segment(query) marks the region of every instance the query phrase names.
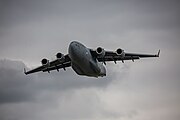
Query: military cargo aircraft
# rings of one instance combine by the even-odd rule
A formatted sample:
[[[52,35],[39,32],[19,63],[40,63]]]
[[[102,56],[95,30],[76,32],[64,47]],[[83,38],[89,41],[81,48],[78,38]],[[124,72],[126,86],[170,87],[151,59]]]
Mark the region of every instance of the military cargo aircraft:
[[[98,47],[98,48],[94,50],[86,47],[86,46],[81,43],[76,41],[72,41],[69,45],[68,52],[69,53],[65,55],[61,53],[60,52],[56,54],[56,60],[50,61],[49,60],[44,58],[44,59],[41,60],[42,65],[34,69],[27,71],[24,68],[24,72],[26,75],[29,74],[39,72],[41,71],[50,73],[50,71],[55,70],[57,70],[59,73],[59,69],[64,69],[65,71],[67,67],[72,67],[75,72],[79,75],[87,76],[92,77],[101,77],[106,76],[106,67],[105,69],[106,62],[113,61],[116,63],[116,61],[122,61],[123,64],[125,60],[132,60],[134,63],[134,60],[142,58],[153,57],[159,57],[160,51],[160,49],[157,54],[148,54],[128,53],[123,50],[124,49],[119,48],[115,51],[107,51],[102,48],[103,47]]]

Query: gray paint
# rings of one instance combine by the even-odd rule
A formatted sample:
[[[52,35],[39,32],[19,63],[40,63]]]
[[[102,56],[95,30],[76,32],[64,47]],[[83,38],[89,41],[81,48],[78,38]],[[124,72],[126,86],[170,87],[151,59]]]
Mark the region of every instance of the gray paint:
[[[11,61],[7,62],[0,62],[0,103],[0,120],[28,120],[32,119],[37,120],[45,119],[50,120],[69,119],[96,119],[100,120],[108,119],[141,120],[148,119],[179,120],[180,110],[179,102],[180,98],[179,94],[180,88],[179,76],[180,67],[179,63],[180,59],[179,49],[180,41],[180,31],[179,16],[180,2],[177,0],[154,0],[148,1],[136,0],[112,1],[102,0],[97,1],[81,0],[74,1],[66,0],[54,0],[50,2],[45,0],[33,0],[29,1],[19,0],[14,1],[4,0],[0,0],[0,59],[10,59],[23,61],[29,67],[40,65],[40,60],[45,57],[50,58],[58,52],[67,53],[67,46],[73,39],[77,39],[90,47],[95,48],[99,46],[112,50],[121,47],[129,52],[155,52],[161,48],[161,55],[159,59],[144,60],[114,65],[110,63],[107,65],[108,77],[100,79],[87,78],[78,76],[69,69],[65,72],[62,71],[49,74],[41,74],[25,77],[22,70],[23,63],[15,62]]]

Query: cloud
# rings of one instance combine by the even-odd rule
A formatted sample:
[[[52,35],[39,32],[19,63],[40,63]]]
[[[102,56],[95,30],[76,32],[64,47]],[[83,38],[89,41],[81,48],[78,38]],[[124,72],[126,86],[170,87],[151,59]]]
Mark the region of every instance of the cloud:
[[[50,119],[56,120],[61,119],[69,120],[78,119],[84,119],[88,120],[93,119],[110,119],[114,120],[119,119],[144,119],[148,117],[154,119],[161,118],[166,119],[166,118],[175,120],[179,117],[179,113],[174,111],[179,111],[179,106],[177,106],[180,96],[178,96],[178,88],[174,86],[180,83],[173,78],[156,74],[155,76],[152,75],[160,70],[155,71],[151,70],[152,74],[150,74],[148,70],[144,71],[147,67],[154,70],[156,64],[144,61],[146,65],[142,66],[142,71],[138,70],[140,62],[136,61],[133,66],[129,67],[126,63],[120,66],[120,64],[112,68],[107,65],[108,69],[108,76],[102,79],[82,77],[77,75],[68,68],[66,72],[62,71],[59,72],[55,71],[50,74],[46,73],[39,73],[26,76],[22,71],[25,66],[22,62],[7,60],[0,60],[0,73],[1,77],[0,82],[0,119],[4,120],[9,119],[26,120],[35,119],[33,120]],[[177,76],[173,72],[169,74]]]
[[[106,78],[90,78],[78,76],[68,68],[66,72],[61,71],[59,72],[52,72],[51,74],[45,73],[34,74],[27,76],[22,71],[25,66],[23,62],[18,61],[14,61],[5,59],[6,60],[0,60],[0,77],[1,75],[0,84],[0,111],[2,111],[0,117],[2,120],[11,119],[29,119],[34,117],[34,119],[41,119],[45,116],[41,116],[45,112],[48,116],[52,117],[53,114],[58,115],[58,117],[53,119],[58,119],[60,114],[61,118],[71,119],[75,118],[79,119],[88,118],[94,117],[94,111],[97,107],[97,109],[101,110],[101,106],[98,106],[98,97],[95,93],[99,90],[102,91],[108,87],[113,81],[113,77],[115,77],[116,72],[112,70]],[[78,107],[79,111],[75,111]],[[57,109],[56,105],[59,106]],[[45,108],[46,110],[42,110]],[[38,112],[38,114],[35,113]]]
[[[96,78],[92,78],[82,77],[77,76],[75,72],[72,72],[69,67],[68,70],[64,72],[65,71],[62,71],[58,72],[54,71],[50,74],[46,73],[42,73],[26,76],[22,71],[25,66],[24,63],[16,61],[5,60],[1,60],[0,63],[0,72],[1,80],[0,89],[1,93],[0,100],[0,104],[2,104],[5,102],[22,102],[28,100],[34,99],[34,97],[38,96],[38,94],[44,90],[55,91],[73,90],[76,89],[88,88],[95,87],[104,88],[113,81],[113,77],[115,77],[115,73],[110,72],[109,76],[104,79],[100,78],[100,80]],[[72,74],[71,76],[69,75]]]
[[[31,120],[52,119],[57,120],[61,119],[70,120],[75,118],[78,119],[117,120],[121,119],[128,120],[142,120],[147,119],[152,120],[157,120],[161,119],[166,120],[179,120],[179,115],[180,108],[179,103],[180,99],[179,92],[179,72],[180,68],[179,63],[180,57],[179,50],[180,39],[179,30],[180,30],[179,17],[180,2],[177,0],[153,0],[149,1],[137,0],[130,1],[124,0],[119,1],[115,0],[110,1],[106,0],[91,1],[89,0],[53,0],[50,2],[47,0],[33,0],[29,1],[19,0],[14,1],[4,0],[0,0],[0,59],[7,59],[5,60],[0,60],[0,120]],[[54,59],[57,52],[67,53],[69,42],[76,39],[88,47],[94,48],[101,46],[108,50],[115,50],[122,47],[126,52],[155,53],[161,48],[160,58],[152,59],[140,60],[133,63],[126,61],[125,64],[117,64],[107,63],[108,76],[100,79],[84,77],[76,75],[72,69],[68,68],[66,72],[62,70],[59,72],[55,71],[50,74],[46,73],[39,73],[26,76],[23,73],[24,63],[31,68],[39,65],[42,58],[46,57],[50,60]],[[24,62],[13,61],[18,60]]]
[[[1,49],[0,54],[1,59],[6,58],[22,60],[31,65],[37,65],[41,59],[45,56],[49,59],[54,58],[56,53],[60,51],[66,54],[69,42],[75,39],[80,41],[88,46],[93,48],[99,46],[109,49],[115,49],[118,47],[122,47],[129,50],[128,48],[135,50],[140,47],[132,47],[142,45],[147,46],[151,43],[151,46],[158,45],[152,49],[158,49],[162,45],[158,43],[165,43],[170,42],[170,47],[179,44],[178,36],[179,26],[178,22],[179,20],[179,13],[178,15],[179,7],[178,8],[179,2],[174,0],[170,1],[166,0],[162,2],[161,0],[155,1],[145,2],[141,0],[133,1],[111,1],[113,2],[105,1],[84,1],[80,0],[76,1],[59,1],[55,0],[51,2],[38,0],[26,1],[19,0],[15,2],[6,0],[2,1],[1,14],[3,19],[0,23],[1,28],[0,32],[1,37],[0,46]],[[169,35],[170,39],[166,39]],[[31,54],[36,53],[38,54]]]
[[[33,82],[28,80],[25,79],[27,79],[26,76],[22,75],[22,69],[25,65],[21,62],[17,62],[6,60],[1,60],[0,63],[0,74],[1,78],[0,83],[0,104],[15,102],[22,102],[27,100],[32,99],[32,95],[33,91],[30,86],[31,86]],[[21,67],[21,71],[20,69]]]

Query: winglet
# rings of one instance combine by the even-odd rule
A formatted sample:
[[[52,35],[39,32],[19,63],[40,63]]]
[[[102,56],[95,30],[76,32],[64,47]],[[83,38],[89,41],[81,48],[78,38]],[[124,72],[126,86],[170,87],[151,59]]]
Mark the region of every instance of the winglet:
[[[24,67],[24,74],[28,75],[27,74],[26,69]]]
[[[159,57],[160,53],[160,48],[157,55],[156,53],[156,57]]]

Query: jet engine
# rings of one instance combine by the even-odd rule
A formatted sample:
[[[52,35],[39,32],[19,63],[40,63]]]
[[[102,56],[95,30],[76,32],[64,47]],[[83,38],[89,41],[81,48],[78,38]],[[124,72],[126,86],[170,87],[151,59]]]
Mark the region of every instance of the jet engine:
[[[99,47],[96,49],[97,56],[98,55],[104,57],[105,55],[105,50],[103,48]]]
[[[60,53],[58,53],[57,52],[56,57],[59,61],[61,61],[65,60],[64,54]]]
[[[121,48],[119,48],[116,50],[116,54],[119,56],[124,57],[125,55],[124,49],[123,51]]]
[[[44,60],[43,58],[41,62],[43,66],[47,66],[48,67],[50,65],[49,60],[48,60],[44,58]]]

